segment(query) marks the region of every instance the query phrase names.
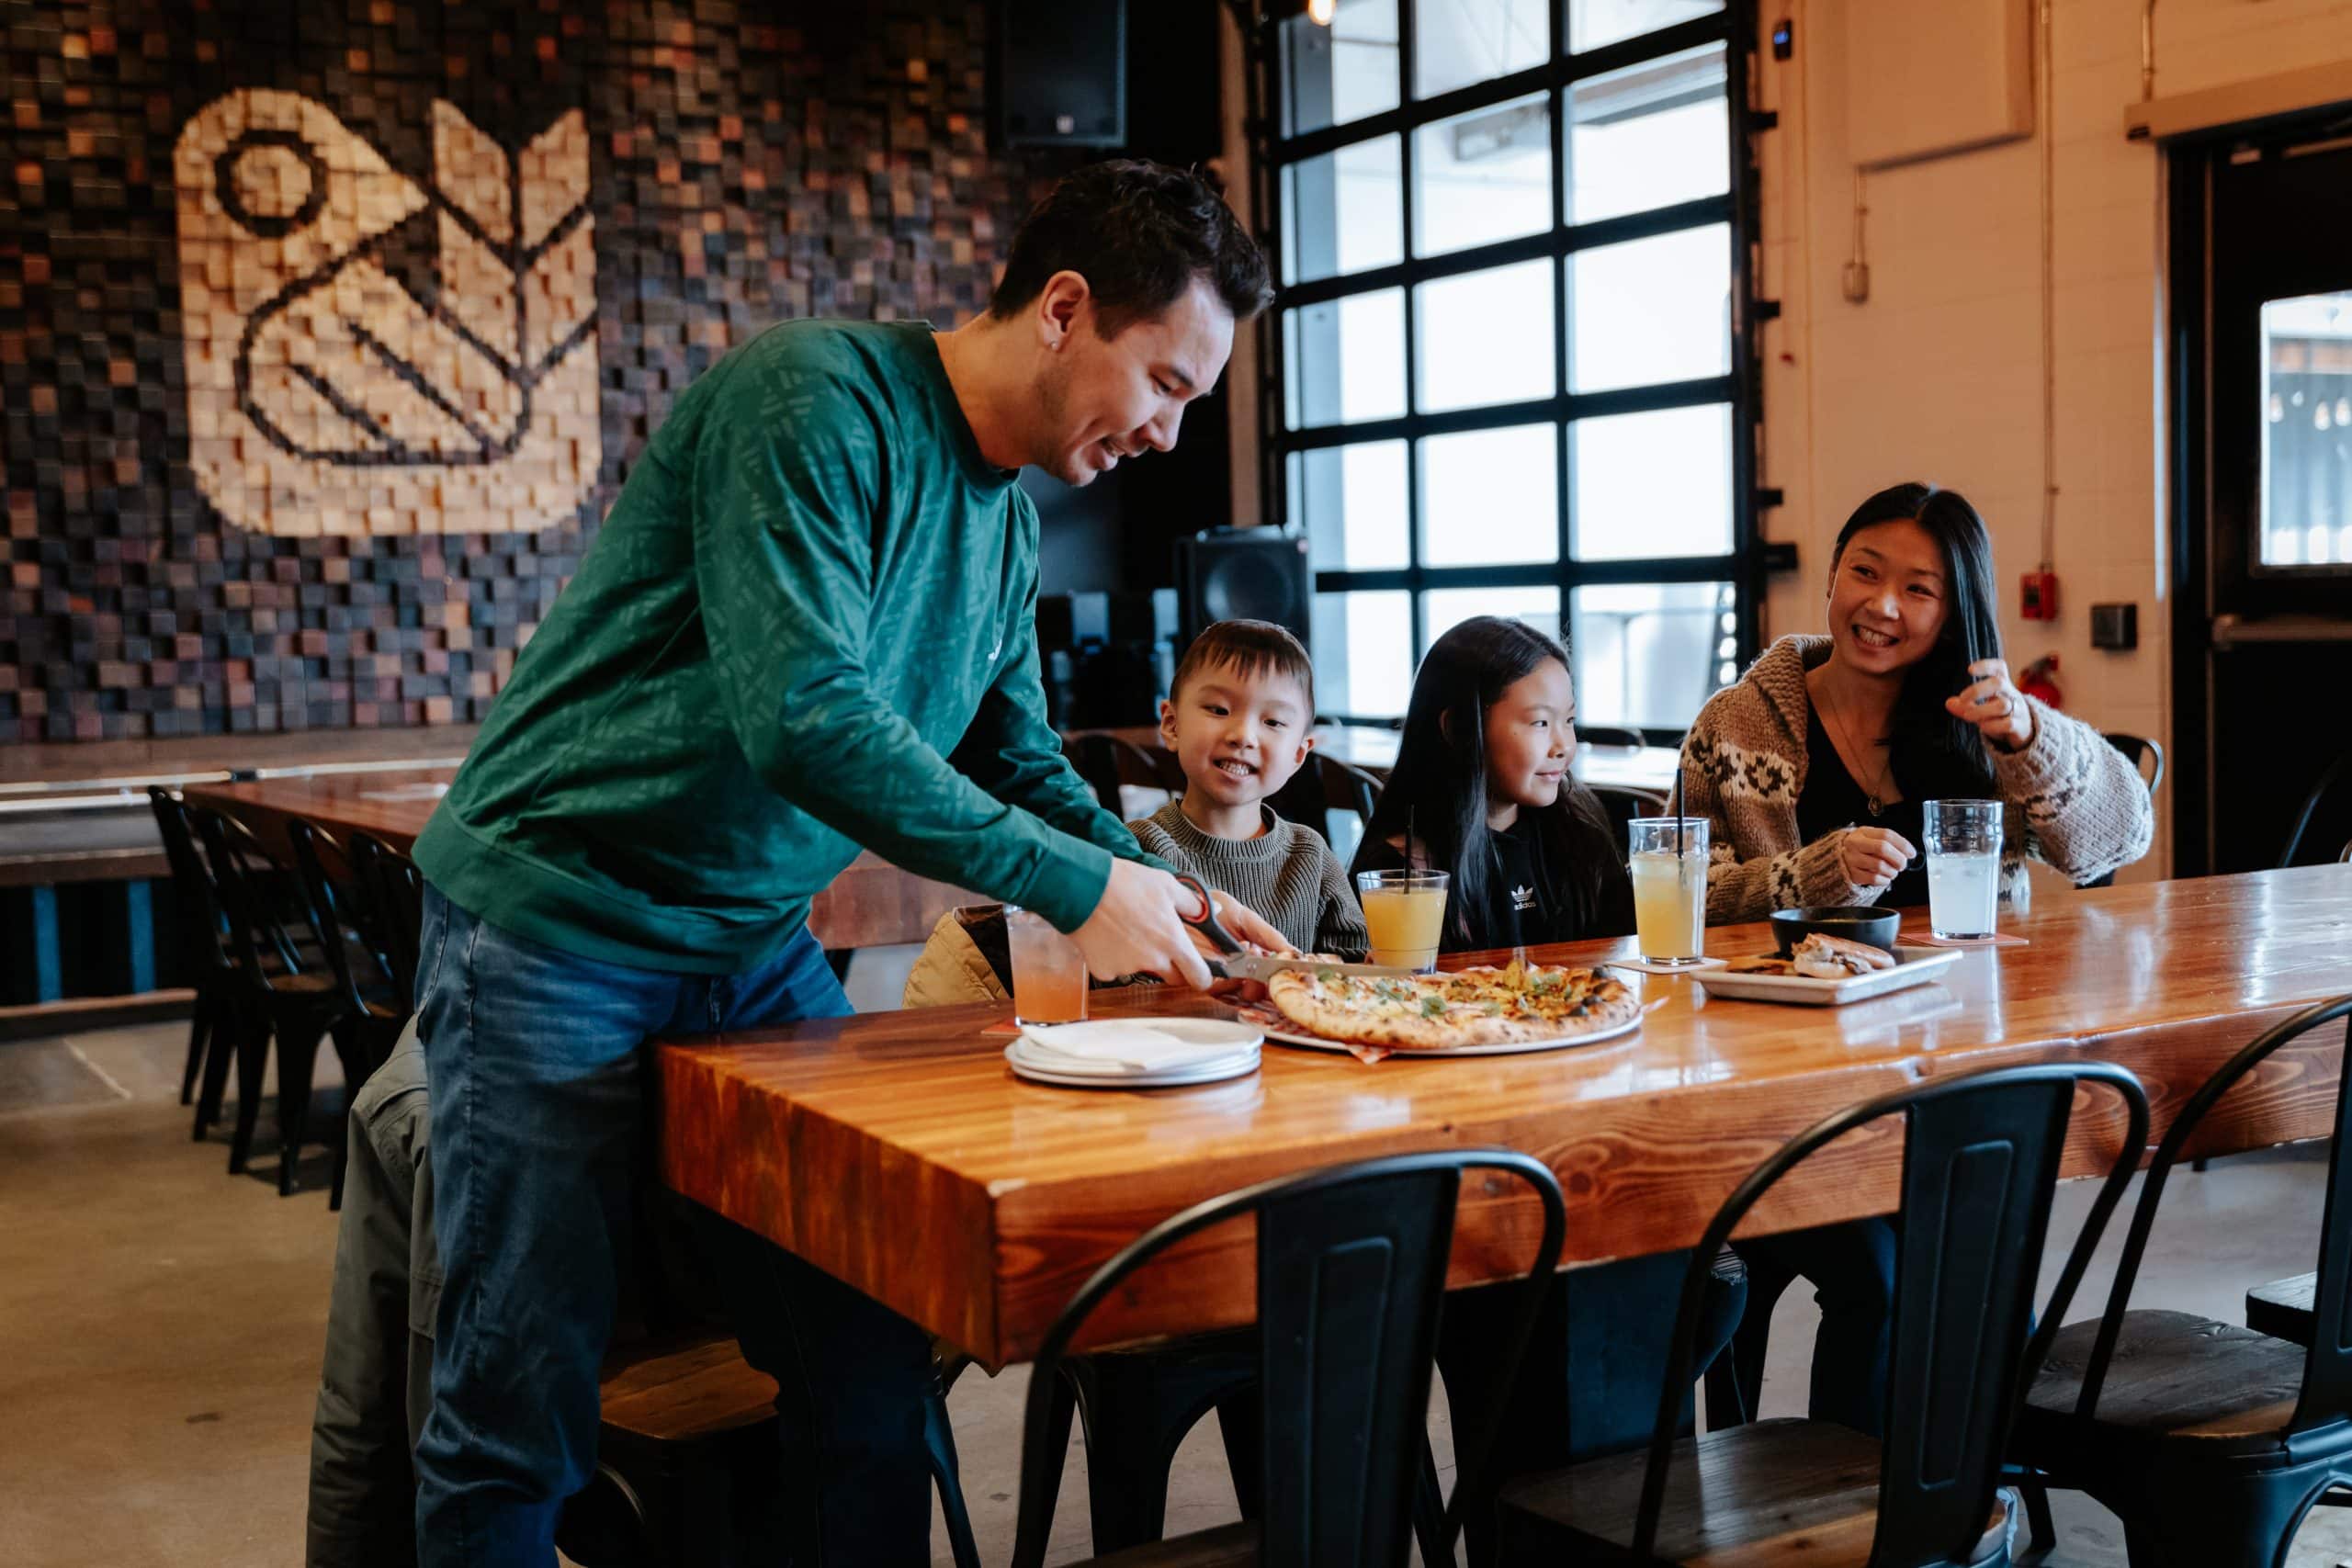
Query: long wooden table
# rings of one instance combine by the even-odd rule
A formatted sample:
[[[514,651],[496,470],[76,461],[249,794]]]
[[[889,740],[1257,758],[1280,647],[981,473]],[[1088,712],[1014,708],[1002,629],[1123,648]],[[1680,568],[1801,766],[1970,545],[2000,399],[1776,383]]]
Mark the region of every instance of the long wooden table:
[[[286,822],[302,817],[338,830],[360,829],[378,836],[406,853],[421,832],[456,772],[452,767],[193,784],[183,790],[187,798],[243,820],[274,854],[288,854]],[[869,852],[865,852],[812,900],[808,927],[829,951],[922,942],[944,912],[978,897],[953,886],[914,875]]]
[[[658,1055],[661,1173],[670,1185],[823,1268],[993,1366],[1023,1359],[1086,1275],[1149,1224],[1193,1203],[1275,1174],[1396,1151],[1498,1144],[1538,1156],[1559,1175],[1569,1199],[1568,1260],[1590,1261],[1690,1246],[1739,1177],[1786,1138],[1830,1111],[1934,1074],[2049,1059],[2100,1058],[2128,1065],[2149,1089],[2159,1134],[2188,1094],[2233,1051],[2295,1008],[2352,990],[2352,865],[2116,887],[2044,897],[2012,927],[2030,946],[1969,953],[1938,983],[1833,1011],[1707,998],[1690,978],[1646,979],[1660,1005],[1636,1036],[1577,1051],[1454,1060],[1359,1060],[1270,1043],[1256,1077],[1188,1090],[1069,1091],[1016,1080],[1003,1060],[1002,1008],[884,1013],[662,1046]],[[1096,1314],[1091,1343],[1125,1342],[1248,1322],[1254,1312],[1250,1229],[1228,1225],[1181,1249]],[[2326,1134],[2341,1064],[2341,1026],[2319,1043],[2283,1053],[2216,1111],[2197,1152],[2220,1153]],[[1893,1210],[1901,1129],[1884,1122],[1828,1148],[1776,1188],[1746,1229],[1767,1234]],[[1457,1285],[1511,1275],[1533,1250],[1538,1208],[1499,1178],[1465,1192],[1453,1261]],[[2123,1133],[2113,1096],[2085,1090],[2070,1138],[2069,1174],[2103,1169]],[[1175,991],[1098,999],[1097,1016],[1218,1010],[1207,998]],[[1708,949],[1726,956],[1770,947],[1763,926],[1713,929]],[[1592,961],[1630,948],[1627,942],[1540,950],[1544,959]]]

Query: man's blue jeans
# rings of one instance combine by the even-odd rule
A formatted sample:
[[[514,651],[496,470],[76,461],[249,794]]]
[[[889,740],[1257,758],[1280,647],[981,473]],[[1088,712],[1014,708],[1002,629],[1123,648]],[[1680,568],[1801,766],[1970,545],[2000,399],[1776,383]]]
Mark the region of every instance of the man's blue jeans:
[[[431,1097],[436,1238],[446,1277],[437,1322],[433,1407],[416,1453],[421,1568],[549,1568],[558,1508],[594,1474],[599,1424],[598,1376],[632,1249],[633,1190],[647,1172],[646,1045],[656,1038],[846,1014],[850,1007],[818,943],[805,930],[760,969],[734,976],[684,976],[592,961],[531,942],[474,918],[427,887],[420,952],[418,1009]],[[712,1216],[704,1229],[748,1359],[777,1379],[786,1460],[778,1483],[792,1563],[927,1564],[931,1499],[921,1424],[930,1370],[930,1342],[915,1325],[772,1246]]]

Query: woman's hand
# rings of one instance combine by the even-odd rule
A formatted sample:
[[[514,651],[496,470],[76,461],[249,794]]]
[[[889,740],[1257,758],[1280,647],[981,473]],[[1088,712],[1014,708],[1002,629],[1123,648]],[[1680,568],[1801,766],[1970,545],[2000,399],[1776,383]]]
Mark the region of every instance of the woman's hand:
[[[1898,833],[1883,828],[1855,828],[1847,829],[1840,849],[1843,872],[1849,883],[1860,887],[1883,887],[1893,882],[1917,854],[1917,848]]]
[[[1987,744],[2010,753],[2025,749],[2034,737],[2032,710],[2014,683],[2006,661],[1996,658],[1978,660],[1968,666],[1974,682],[1960,694],[1947,700],[1948,712],[1977,727]]]

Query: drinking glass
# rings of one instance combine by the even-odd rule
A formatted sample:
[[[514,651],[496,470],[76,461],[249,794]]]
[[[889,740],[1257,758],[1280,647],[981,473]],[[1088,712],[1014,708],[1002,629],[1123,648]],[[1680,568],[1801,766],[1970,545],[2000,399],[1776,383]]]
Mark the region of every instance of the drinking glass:
[[[1006,916],[1017,1021],[1023,1023],[1057,1023],[1081,1021],[1087,1018],[1087,968],[1078,945],[1036,913],[1008,905]]]
[[[1628,822],[1629,859],[1640,954],[1646,963],[1673,966],[1695,965],[1702,957],[1708,854],[1708,821],[1705,818],[1634,818]]]
[[[2003,806],[1998,800],[1928,800],[1924,807],[1924,833],[1929,891],[1930,927],[1938,938],[1968,940],[1990,938],[1996,931],[2003,838]]]
[[[1370,963],[1427,972],[1433,969],[1442,937],[1450,882],[1449,874],[1439,871],[1389,870],[1359,872],[1356,882],[1367,928]]]

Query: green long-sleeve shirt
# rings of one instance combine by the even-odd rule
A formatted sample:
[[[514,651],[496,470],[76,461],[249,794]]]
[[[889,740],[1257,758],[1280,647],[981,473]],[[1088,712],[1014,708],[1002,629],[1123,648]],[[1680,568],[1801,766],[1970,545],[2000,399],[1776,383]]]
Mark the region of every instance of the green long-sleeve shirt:
[[[1069,768],[1046,721],[1035,632],[1039,520],[1010,473],[988,464],[957,403],[927,326],[800,321],[766,330],[689,387],[644,452],[577,575],[531,641],[414,855],[432,884],[477,918],[580,956],[656,969],[723,975],[757,965],[802,926],[812,897],[866,847],[909,870],[1036,909],[1067,930],[1098,903],[1114,856],[1149,860]]]

